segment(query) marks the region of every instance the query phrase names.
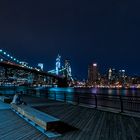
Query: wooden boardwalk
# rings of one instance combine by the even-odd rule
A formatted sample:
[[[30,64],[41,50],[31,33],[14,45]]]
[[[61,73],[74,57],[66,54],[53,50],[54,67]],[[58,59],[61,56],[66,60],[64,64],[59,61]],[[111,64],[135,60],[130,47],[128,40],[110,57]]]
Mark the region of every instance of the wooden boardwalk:
[[[38,109],[60,118],[63,121],[77,128],[78,128],[78,130],[64,134],[61,138],[56,138],[65,140],[67,139],[72,140],[120,140],[140,140],[140,119],[112,113],[100,111],[98,110],[81,107],[77,106],[67,105],[58,105],[56,106],[37,107]]]
[[[21,118],[12,111],[8,109],[4,110],[0,110],[0,140],[28,140],[35,139],[33,140],[45,139],[45,136],[42,134],[37,130]]]
[[[35,107],[35,108],[54,116],[61,119],[64,122],[78,129],[76,130],[70,131],[66,133],[62,134],[62,136],[61,137],[53,138],[53,140],[107,140],[140,140],[140,118],[129,117],[124,115],[111,113],[83,107],[66,104],[54,101],[49,101],[42,99],[43,101],[37,98],[31,98],[26,100],[32,104],[37,107]],[[44,140],[48,139],[46,136],[37,130],[32,126],[26,122],[22,119],[16,114],[9,109],[5,109],[0,110],[0,140]]]

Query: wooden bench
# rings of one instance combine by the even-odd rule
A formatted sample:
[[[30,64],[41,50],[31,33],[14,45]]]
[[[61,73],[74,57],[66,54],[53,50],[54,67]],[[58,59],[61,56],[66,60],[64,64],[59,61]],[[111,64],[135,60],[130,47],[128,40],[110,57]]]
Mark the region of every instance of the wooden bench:
[[[13,110],[19,113],[24,117],[28,119],[28,121],[32,121],[35,125],[36,126],[40,126],[38,127],[42,128],[44,133],[47,132],[48,130],[48,133],[49,131],[48,136],[47,133],[45,134],[49,137],[49,136],[53,137],[62,135],[57,133],[57,132],[54,131],[59,127],[60,127],[59,125],[61,124],[60,121],[61,120],[52,116],[42,112],[31,107],[26,105],[18,105],[12,104],[11,106],[12,110]]]
[[[12,99],[8,97],[4,96],[0,96],[0,100],[3,102],[7,103],[11,103],[12,101]]]

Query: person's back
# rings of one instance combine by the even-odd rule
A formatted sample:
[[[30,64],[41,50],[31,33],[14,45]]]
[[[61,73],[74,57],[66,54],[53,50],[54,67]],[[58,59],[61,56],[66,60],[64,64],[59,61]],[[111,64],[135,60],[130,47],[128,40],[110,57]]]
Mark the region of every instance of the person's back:
[[[12,104],[18,104],[19,97],[17,93],[14,95],[12,102],[10,103]]]
[[[23,98],[22,93],[21,91],[19,95],[18,93],[15,94],[11,103],[12,104],[20,105],[21,104],[27,105],[26,102],[23,101]]]

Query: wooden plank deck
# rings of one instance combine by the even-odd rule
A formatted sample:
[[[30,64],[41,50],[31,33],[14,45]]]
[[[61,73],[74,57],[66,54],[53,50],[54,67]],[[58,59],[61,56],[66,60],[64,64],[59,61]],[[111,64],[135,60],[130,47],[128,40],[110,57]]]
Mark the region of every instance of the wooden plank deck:
[[[32,102],[36,105],[39,104],[39,106],[34,107],[40,110],[60,119],[64,122],[72,126],[77,128],[77,130],[72,131],[65,133],[60,137],[54,138],[52,139],[59,140],[140,140],[140,118],[130,117],[124,115],[106,112],[94,109],[66,104],[54,101],[43,102],[43,106],[40,106],[39,101],[38,99],[34,99],[39,102],[35,103],[33,98],[30,98]],[[0,110],[0,140],[23,140],[32,139],[43,140],[48,139],[45,135],[41,133],[29,124],[23,120],[13,112],[12,111],[7,109],[8,110]],[[40,101],[42,104],[41,99]]]
[[[88,108],[70,105],[65,105],[49,106],[35,107],[40,110],[48,113],[54,116],[59,118],[64,122],[68,123],[68,124],[78,128],[78,130],[67,133],[56,139],[60,139],[67,140],[65,139],[74,140],[123,140],[140,140],[140,119],[138,118],[130,117],[118,114],[110,113]]]
[[[32,126],[22,119],[16,114],[12,111],[7,109],[8,110],[0,110],[0,140],[19,140],[23,139],[21,140],[34,139],[45,139],[45,136],[37,130]]]

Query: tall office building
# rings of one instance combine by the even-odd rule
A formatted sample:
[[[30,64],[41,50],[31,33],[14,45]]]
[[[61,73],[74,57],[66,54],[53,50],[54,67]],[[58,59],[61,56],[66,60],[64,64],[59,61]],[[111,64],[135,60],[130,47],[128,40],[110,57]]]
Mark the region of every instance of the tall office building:
[[[125,76],[125,70],[119,70],[119,76],[120,78],[124,78]]]
[[[97,65],[98,64],[94,63],[88,67],[88,82],[91,83],[95,83],[98,79],[98,70]]]
[[[108,72],[108,80],[111,80],[112,76],[112,69],[110,68]]]
[[[56,59],[56,73],[58,76],[59,72],[59,71],[61,67],[61,57],[58,53],[58,55]]]
[[[117,81],[118,75],[118,74],[117,70],[113,68],[112,71],[112,76],[111,80],[116,81]]]

